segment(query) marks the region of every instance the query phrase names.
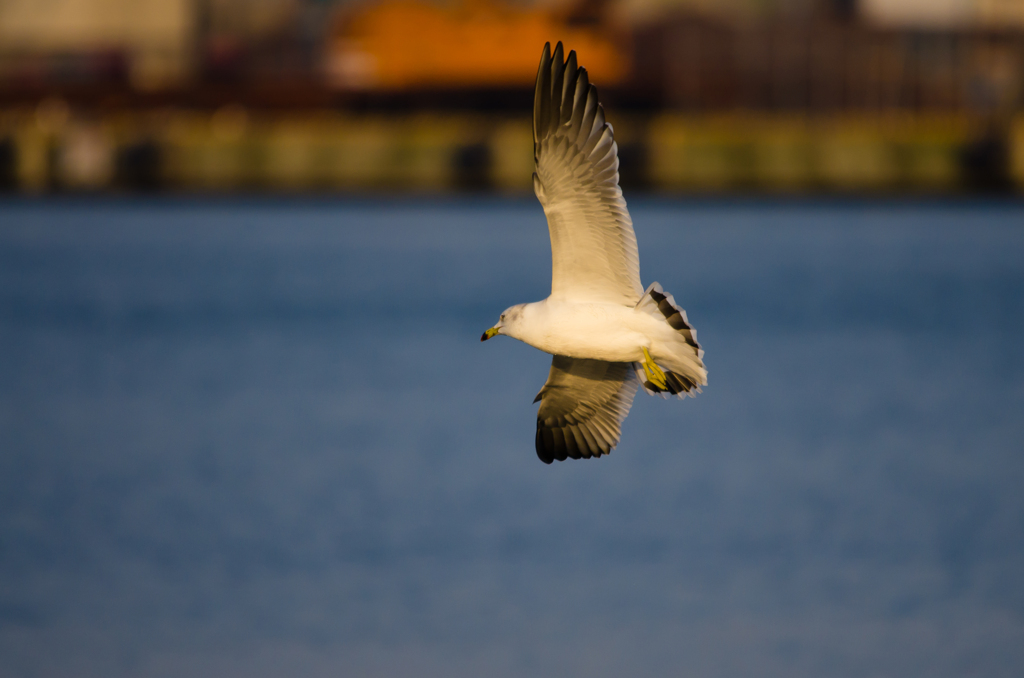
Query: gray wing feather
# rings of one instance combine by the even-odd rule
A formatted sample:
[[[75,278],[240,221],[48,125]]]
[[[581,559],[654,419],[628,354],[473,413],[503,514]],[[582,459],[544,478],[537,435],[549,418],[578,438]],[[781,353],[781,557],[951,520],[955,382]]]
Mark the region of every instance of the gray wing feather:
[[[589,83],[586,70],[577,67],[575,51],[563,62],[562,44],[558,43],[552,56],[549,43],[544,48],[536,82],[533,129],[535,163],[534,188],[547,216],[552,247],[552,296],[575,300],[605,301],[633,305],[640,299],[643,289],[640,283],[638,249],[632,224],[619,184],[617,150],[611,125],[606,123],[596,88]]]
[[[621,435],[621,424],[628,414],[639,385],[631,363],[619,363],[554,356],[548,379],[535,400],[541,401],[537,419],[536,450],[539,458],[546,463],[558,460],[598,457],[609,453],[617,444]]]

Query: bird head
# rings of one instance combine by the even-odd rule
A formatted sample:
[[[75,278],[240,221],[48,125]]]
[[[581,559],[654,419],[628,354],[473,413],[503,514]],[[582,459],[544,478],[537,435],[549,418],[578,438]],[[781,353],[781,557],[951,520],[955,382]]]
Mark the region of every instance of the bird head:
[[[508,308],[500,315],[499,320],[493,327],[485,331],[481,337],[481,341],[485,341],[498,335],[515,336],[514,332],[517,325],[522,316],[523,304],[519,304]]]

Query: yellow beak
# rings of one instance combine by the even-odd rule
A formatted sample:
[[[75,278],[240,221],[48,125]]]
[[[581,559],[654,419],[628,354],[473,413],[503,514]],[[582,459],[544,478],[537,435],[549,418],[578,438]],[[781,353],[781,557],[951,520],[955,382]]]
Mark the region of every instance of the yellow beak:
[[[481,337],[481,341],[485,341],[497,335],[499,332],[497,327],[493,327],[484,332]]]

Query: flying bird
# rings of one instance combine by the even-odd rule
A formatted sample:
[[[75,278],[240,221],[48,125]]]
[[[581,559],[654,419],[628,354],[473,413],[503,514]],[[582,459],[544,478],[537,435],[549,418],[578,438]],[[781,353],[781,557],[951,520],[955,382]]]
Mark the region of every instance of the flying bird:
[[[502,312],[497,323],[483,334],[481,342],[502,334],[554,355],[548,378],[533,402],[540,401],[535,441],[537,456],[545,463],[606,455],[615,447],[639,385],[652,395],[694,396],[707,381],[702,349],[685,311],[656,281],[644,289],[640,282],[638,249],[632,222],[618,183],[618,161],[612,126],[606,122],[596,89],[589,81],[586,69],[578,66],[574,50],[564,62],[561,41],[552,54],[549,42],[544,47],[536,81],[533,117],[534,161],[533,187],[547,218],[552,249],[552,284],[550,296],[542,301],[515,305]]]

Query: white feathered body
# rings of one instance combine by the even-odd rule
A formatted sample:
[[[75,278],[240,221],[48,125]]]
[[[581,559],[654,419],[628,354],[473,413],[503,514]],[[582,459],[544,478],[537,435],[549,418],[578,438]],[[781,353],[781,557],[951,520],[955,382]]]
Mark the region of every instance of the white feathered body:
[[[613,362],[631,362],[643,360],[642,347],[652,349],[660,332],[656,319],[635,309],[616,304],[600,303],[578,303],[549,299],[524,305],[521,321],[515,324],[513,337],[552,355],[563,355],[575,358],[603,360]],[[662,320],[661,324],[670,334],[671,330]]]
[[[650,312],[643,307],[630,307],[615,303],[577,302],[550,297],[542,301],[519,306],[507,319],[504,333],[552,355],[564,355],[572,358],[601,360],[611,362],[639,362],[644,360],[643,349],[647,349],[658,363],[691,378],[698,377],[695,383],[704,383],[706,372],[694,350],[679,333],[668,324],[662,314]]]

